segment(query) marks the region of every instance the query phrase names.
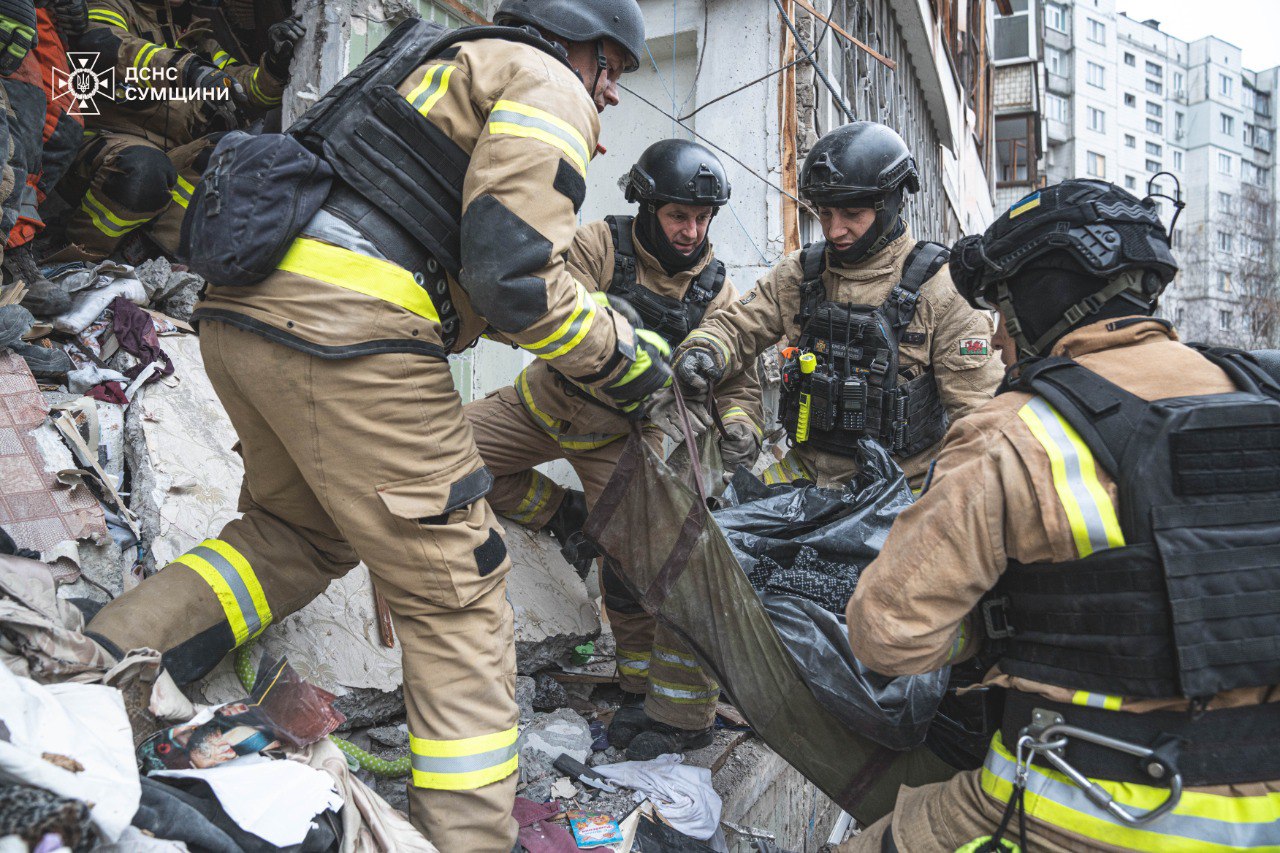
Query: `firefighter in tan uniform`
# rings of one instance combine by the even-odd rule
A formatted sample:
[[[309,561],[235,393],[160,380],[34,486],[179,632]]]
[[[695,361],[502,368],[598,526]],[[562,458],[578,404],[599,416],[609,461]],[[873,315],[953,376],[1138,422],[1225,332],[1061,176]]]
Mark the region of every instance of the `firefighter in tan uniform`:
[[[613,216],[580,228],[567,255],[570,272],[589,289],[627,303],[645,326],[675,346],[704,318],[733,303],[739,296],[707,238],[711,221],[730,196],[729,182],[719,159],[706,147],[686,140],[664,140],[649,147],[629,172],[625,198],[641,205],[639,216]],[[515,383],[465,407],[482,457],[497,479],[488,500],[496,510],[535,529],[548,528],[565,546],[565,555],[585,573],[592,556],[570,540],[611,477],[629,429],[628,415],[600,395],[575,385],[554,368],[540,361],[522,371]],[[685,644],[645,613],[607,561],[601,572],[603,599],[617,644],[619,676],[627,696],[609,728],[610,743],[638,761],[709,744],[719,691]],[[718,408],[729,437],[720,439],[727,469],[754,462],[761,445],[760,387],[753,362],[718,385]],[[537,464],[562,457],[570,461],[582,482],[586,493],[566,490],[532,468]]]
[[[793,447],[785,459],[765,472],[766,481],[773,483],[805,478],[824,486],[845,483],[856,472],[856,441],[869,436],[890,451],[914,484],[921,482],[948,424],[991,398],[1002,372],[991,348],[993,329],[989,315],[968,307],[955,291],[945,270],[946,250],[934,243],[916,243],[900,214],[906,193],[919,189],[914,160],[901,138],[887,126],[856,121],[825,134],[806,157],[801,176],[801,196],[818,207],[825,239],[783,259],[738,303],[710,318],[677,349],[674,371],[683,388],[696,399],[716,377],[750,363],[765,349],[781,342],[785,357],[781,418]]]
[[[508,853],[517,835],[511,812],[517,776],[517,717],[512,609],[506,599],[507,551],[499,522],[484,498],[493,480],[478,452],[446,361],[492,327],[570,377],[630,406],[671,382],[661,343],[593,300],[564,266],[599,129],[598,110],[617,102],[616,81],[644,49],[643,20],[634,0],[581,5],[549,0],[511,0],[497,11],[498,26],[448,31],[417,18],[404,23],[290,130],[321,151],[339,177],[323,206],[292,242],[277,271],[248,287],[213,286],[195,314],[208,374],[241,440],[245,466],[242,517],[103,609],[87,629],[117,654],[139,647],[157,648],[179,682],[202,676],[228,652],[305,604],[362,560],[388,603],[402,648],[411,757],[410,818],[440,850]]]
[[[1155,206],[1104,182],[1071,180],[1024,198],[980,237],[962,239],[952,254],[952,276],[971,303],[999,308],[1023,360],[1009,390],[958,423],[947,436],[930,490],[898,518],[877,560],[866,569],[847,608],[852,649],[860,660],[886,676],[928,672],[976,651],[975,625],[988,635],[982,657],[996,661],[985,682],[1006,691],[1003,719],[982,767],[933,786],[901,790],[895,811],[839,851],[1116,850],[1274,850],[1280,848],[1280,605],[1280,388],[1242,352],[1197,350],[1181,344],[1168,322],[1149,316],[1177,268]]]
[[[88,30],[76,43],[77,50],[97,52],[96,72],[113,72],[116,86],[114,97],[100,96],[94,100],[101,114],[87,117],[87,140],[71,169],[78,189],[85,188],[66,232],[71,245],[59,258],[97,261],[109,256],[127,235],[150,224],[150,234],[167,254],[176,252],[181,221],[192,192],[221,132],[241,124],[245,113],[257,115],[279,106],[295,45],[305,32],[297,19],[282,20],[269,29],[270,46],[257,65],[240,63],[212,36],[207,22],[180,17],[185,0],[90,0]],[[202,91],[205,97],[151,99],[151,93],[168,94],[161,90]],[[230,93],[226,100],[214,100],[210,95],[220,89]]]

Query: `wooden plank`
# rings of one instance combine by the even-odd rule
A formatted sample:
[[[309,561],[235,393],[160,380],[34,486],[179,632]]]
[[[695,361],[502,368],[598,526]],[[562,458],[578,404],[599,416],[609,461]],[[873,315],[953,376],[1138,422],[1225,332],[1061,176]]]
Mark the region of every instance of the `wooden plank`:
[[[825,15],[818,11],[806,0],[792,0],[798,5],[815,17],[827,24],[838,34],[857,47],[876,59],[891,70],[896,70],[896,62],[873,49],[852,35]]]
[[[782,199],[782,226],[785,254],[797,251],[800,247],[799,212],[796,200],[799,189],[796,143],[798,134],[798,108],[796,96],[796,66],[792,63],[796,60],[797,45],[789,30],[784,28],[779,65],[787,69],[778,78],[778,99],[781,165],[781,184],[785,192]],[[782,0],[789,16],[794,15],[792,0]]]

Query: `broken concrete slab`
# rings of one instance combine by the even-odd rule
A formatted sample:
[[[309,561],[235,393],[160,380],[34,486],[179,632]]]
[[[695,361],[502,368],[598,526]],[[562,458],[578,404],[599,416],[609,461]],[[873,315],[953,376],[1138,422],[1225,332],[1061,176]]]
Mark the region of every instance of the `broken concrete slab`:
[[[594,638],[600,633],[599,606],[589,597],[586,587],[571,566],[561,557],[558,546],[549,535],[534,533],[514,522],[503,519],[507,543],[513,566],[508,578],[508,597],[514,607],[516,627],[517,671],[528,676],[557,663],[570,654],[575,646]]]
[[[523,728],[519,739],[521,780],[528,783],[548,777],[562,775],[551,766],[563,754],[568,754],[576,760],[585,763],[591,752],[592,737],[588,723],[577,713],[567,708],[561,708],[548,714],[537,714],[531,723]]]
[[[535,679],[536,689],[531,706],[538,711],[550,711],[565,707],[569,704],[569,697],[564,687],[549,674],[544,672],[539,674]]]
[[[517,675],[516,680],[515,697],[519,712],[519,720],[522,725],[533,719],[534,711],[533,701],[537,690],[536,681],[532,677]]]

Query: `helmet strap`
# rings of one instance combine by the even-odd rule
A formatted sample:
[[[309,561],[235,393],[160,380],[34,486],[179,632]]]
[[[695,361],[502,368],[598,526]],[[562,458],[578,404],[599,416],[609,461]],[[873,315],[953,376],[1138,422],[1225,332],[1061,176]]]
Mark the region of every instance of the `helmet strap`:
[[[1065,333],[1096,313],[1106,304],[1118,296],[1122,296],[1149,310],[1153,305],[1144,285],[1145,271],[1141,269],[1129,269],[1110,279],[1105,287],[1068,308],[1061,319],[1034,342],[1030,342],[1017,317],[1007,279],[996,282],[997,302],[1005,321],[1006,329],[1018,345],[1019,353],[1024,357],[1035,357],[1043,354]]]
[[[590,94],[594,99],[601,76],[607,73],[608,65],[608,61],[603,48],[604,43],[604,39],[598,39],[595,43],[597,64],[597,70],[596,75],[590,90]]]

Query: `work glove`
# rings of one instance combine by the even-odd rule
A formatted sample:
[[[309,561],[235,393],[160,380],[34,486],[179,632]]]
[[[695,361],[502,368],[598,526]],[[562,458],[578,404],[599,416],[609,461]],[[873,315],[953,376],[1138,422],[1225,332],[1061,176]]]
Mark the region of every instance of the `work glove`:
[[[233,99],[240,103],[247,103],[247,97],[244,88],[232,77],[212,64],[202,61],[194,61],[187,65],[185,76],[186,87],[200,89],[215,89],[221,87],[227,87],[231,89]]]
[[[726,473],[732,474],[740,464],[749,468],[755,463],[761,448],[761,436],[751,424],[734,420],[726,423],[724,428],[727,435],[720,435],[720,449]]]
[[[602,391],[614,400],[616,405],[630,420],[642,420],[655,402],[654,398],[657,392],[671,384],[671,372],[667,361],[671,352],[669,344],[657,333],[643,329],[635,329],[635,358],[631,366],[619,379],[602,387]]]
[[[675,398],[675,387],[668,386],[655,394],[647,414],[648,420],[674,441],[680,442],[685,439]],[[704,403],[686,400],[685,403],[695,438],[708,430],[713,422],[712,416]]]
[[[687,399],[703,400],[724,375],[726,366],[723,355],[710,343],[694,337],[683,342],[678,349],[673,364],[673,371]]]
[[[300,16],[295,15],[270,26],[267,31],[268,47],[263,58],[263,65],[268,72],[278,80],[285,80],[289,78],[290,65],[296,50],[297,43],[302,39],[306,32]]]
[[[17,0],[0,0],[0,76],[9,76],[16,72],[29,52],[34,48],[37,42],[36,28],[37,24],[34,2]]]
[[[87,6],[87,0],[53,0],[51,5],[58,30],[69,40],[77,38],[85,33],[88,27]]]

